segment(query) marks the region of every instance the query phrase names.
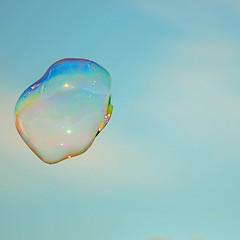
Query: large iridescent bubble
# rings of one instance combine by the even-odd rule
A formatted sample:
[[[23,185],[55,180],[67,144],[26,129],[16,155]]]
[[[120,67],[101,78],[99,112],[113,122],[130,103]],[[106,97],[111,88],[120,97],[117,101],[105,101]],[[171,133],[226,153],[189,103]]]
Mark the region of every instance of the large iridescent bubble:
[[[42,78],[33,84],[24,91],[17,102],[15,109],[15,121],[16,127],[21,137],[33,152],[43,161],[50,164],[53,164],[61,161],[84,153],[91,145],[96,137],[107,124],[111,116],[112,111],[111,96],[111,78],[108,72],[102,67],[93,61],[82,59],[63,59],[53,64],[47,71]]]

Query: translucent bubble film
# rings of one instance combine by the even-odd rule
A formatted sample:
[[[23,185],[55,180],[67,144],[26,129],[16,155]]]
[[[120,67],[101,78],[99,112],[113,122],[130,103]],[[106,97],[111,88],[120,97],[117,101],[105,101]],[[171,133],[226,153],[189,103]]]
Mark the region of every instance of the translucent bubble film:
[[[96,137],[107,124],[112,114],[111,93],[111,78],[108,72],[102,67],[93,61],[82,59],[63,59],[53,64],[47,71],[42,78],[33,84],[24,91],[17,102],[15,109],[15,121],[16,127],[21,137],[33,152],[43,161],[50,164],[57,163],[61,161],[84,153],[91,145]]]

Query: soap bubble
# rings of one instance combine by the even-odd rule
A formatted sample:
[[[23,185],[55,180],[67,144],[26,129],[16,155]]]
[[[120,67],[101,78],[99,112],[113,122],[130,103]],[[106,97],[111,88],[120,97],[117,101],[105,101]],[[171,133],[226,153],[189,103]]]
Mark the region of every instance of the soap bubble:
[[[63,59],[53,64],[47,71],[42,78],[33,84],[24,91],[17,102],[15,109],[15,121],[16,127],[21,137],[32,151],[43,161],[50,164],[57,163],[61,161],[84,153],[91,145],[96,137],[106,125],[110,119],[112,111],[111,96],[111,78],[108,72],[102,67],[93,61],[82,59]]]

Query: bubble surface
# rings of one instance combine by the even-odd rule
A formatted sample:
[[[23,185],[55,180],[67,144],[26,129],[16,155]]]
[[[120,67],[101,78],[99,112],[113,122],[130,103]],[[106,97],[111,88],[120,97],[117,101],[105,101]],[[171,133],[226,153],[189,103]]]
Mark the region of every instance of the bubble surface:
[[[61,161],[84,153],[92,144],[95,138],[107,124],[110,119],[112,113],[111,94],[111,78],[109,74],[103,67],[92,61],[84,59],[62,59],[51,66],[39,81],[34,83],[23,92],[16,104],[15,111],[15,125],[21,137],[32,151],[43,161],[50,164],[57,163]]]

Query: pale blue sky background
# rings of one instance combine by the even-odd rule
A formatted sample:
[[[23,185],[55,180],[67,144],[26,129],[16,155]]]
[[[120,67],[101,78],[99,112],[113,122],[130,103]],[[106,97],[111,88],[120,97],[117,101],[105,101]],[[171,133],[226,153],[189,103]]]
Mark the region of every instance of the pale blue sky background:
[[[240,1],[233,0],[192,1],[188,0],[170,1],[159,0],[65,1],[15,1],[0,0],[0,76],[1,86],[0,107],[1,111],[0,138],[0,239],[7,240],[160,240],[233,240],[240,239],[240,149],[240,110]],[[97,138],[92,147],[83,155],[52,166],[45,164],[37,158],[19,137],[14,125],[13,112],[17,99],[26,88],[41,77],[52,63],[65,57],[87,58],[95,61],[106,68],[112,76],[114,113],[109,124]]]

